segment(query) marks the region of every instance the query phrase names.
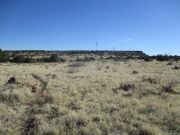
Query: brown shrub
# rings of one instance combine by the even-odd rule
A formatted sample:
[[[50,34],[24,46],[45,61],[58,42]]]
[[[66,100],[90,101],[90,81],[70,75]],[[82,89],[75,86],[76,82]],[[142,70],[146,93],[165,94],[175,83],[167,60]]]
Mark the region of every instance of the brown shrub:
[[[15,84],[16,82],[16,78],[15,77],[11,77],[10,79],[9,77],[8,83],[11,84]]]
[[[174,93],[175,92],[171,85],[165,85],[167,86],[163,86],[163,91],[169,93]]]
[[[36,117],[32,115],[31,115],[27,117],[24,122],[22,132],[23,135],[37,135],[38,129],[38,122]]]
[[[134,70],[133,70],[132,74],[138,74],[138,71]]]
[[[132,90],[130,91],[134,91],[135,87],[135,85],[133,84],[121,84],[119,87],[111,89],[116,93],[119,89],[120,90],[127,91]]]

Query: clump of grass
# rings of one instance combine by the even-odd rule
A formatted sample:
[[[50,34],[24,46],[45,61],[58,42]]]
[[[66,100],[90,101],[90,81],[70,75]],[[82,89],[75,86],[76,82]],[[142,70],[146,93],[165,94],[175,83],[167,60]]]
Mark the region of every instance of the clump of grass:
[[[68,108],[72,110],[80,110],[81,108],[81,106],[80,102],[75,100],[74,102],[74,100],[70,100],[67,105],[67,109]]]
[[[161,133],[160,129],[156,128],[152,128],[151,126],[143,125],[144,126],[140,126],[130,132],[129,135],[159,135],[159,133]]]
[[[166,112],[168,113],[164,114],[162,119],[161,124],[164,125],[164,129],[170,132],[176,134],[174,135],[179,135],[180,133],[180,128],[179,127],[180,123],[179,120],[180,122],[179,112],[173,111],[169,111],[171,112]]]
[[[85,65],[85,63],[83,62],[73,62],[68,65],[69,69],[68,68],[67,73],[71,74],[76,73],[79,71],[79,67],[84,67]]]
[[[67,71],[68,74],[71,74],[79,72],[79,69],[77,68],[70,67]]]
[[[168,65],[172,65],[173,64],[170,60],[167,64]]]
[[[57,117],[63,116],[67,114],[68,114],[68,109],[64,107],[59,108],[59,106],[51,106],[50,108],[50,112],[49,110],[47,118],[51,120],[54,119],[59,118]]]
[[[53,99],[52,95],[47,94],[45,95],[40,96],[37,98],[36,99],[34,102],[36,104],[40,106],[42,106],[46,104],[47,103],[53,103]]]
[[[82,128],[88,127],[87,126],[89,122],[88,118],[85,113],[79,112],[77,113],[73,112],[71,113],[70,113],[62,118],[63,124],[62,122],[63,126],[64,130],[65,130],[66,134],[80,134]]]
[[[59,108],[55,106],[53,106],[52,105],[51,110],[52,117],[58,117],[60,115],[59,112]]]
[[[70,67],[84,67],[85,65],[85,63],[83,62],[75,62],[71,63],[67,66]]]
[[[13,93],[7,94],[0,93],[0,102],[11,104],[15,104],[19,102],[20,102],[20,98],[19,95]]]
[[[42,134],[43,135],[58,135],[55,133],[56,132],[50,129],[46,129]]]

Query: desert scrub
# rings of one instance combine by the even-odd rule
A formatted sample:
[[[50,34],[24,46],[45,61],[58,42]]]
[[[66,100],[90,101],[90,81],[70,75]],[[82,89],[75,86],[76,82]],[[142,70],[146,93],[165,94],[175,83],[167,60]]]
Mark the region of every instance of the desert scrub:
[[[179,86],[180,74],[179,70],[172,70],[170,66],[166,67],[167,62],[159,62],[155,61],[149,62],[130,60],[125,62],[128,64],[123,64],[124,62],[118,61],[114,65],[112,61],[107,60],[106,62],[98,61],[85,62],[85,66],[77,67],[68,67],[70,63],[68,59],[74,60],[74,56],[70,57],[66,56],[64,57],[68,60],[64,63],[36,63],[19,65],[11,63],[5,64],[1,63],[0,70],[3,72],[0,72],[0,95],[7,96],[11,94],[19,95],[19,100],[13,100],[3,97],[4,101],[0,101],[0,116],[1,120],[0,129],[0,133],[7,135],[34,133],[41,135],[53,134],[57,135],[60,134],[64,135],[68,134],[79,135],[79,134],[92,135],[132,135],[130,134],[139,135],[179,135],[179,121],[180,115],[179,102]],[[169,85],[170,84],[175,92],[174,94],[163,91],[163,86]],[[20,84],[12,83],[4,85],[13,75],[16,79],[16,82],[20,81]],[[69,75],[66,70],[77,68],[78,72]],[[48,82],[47,90],[42,93],[42,88],[46,83]],[[138,75],[131,74],[133,70],[138,70]],[[36,86],[35,92],[32,92],[32,86]],[[101,66],[101,70],[96,69]],[[54,73],[57,77],[52,77]],[[143,81],[143,77],[148,80]],[[104,73],[105,69],[109,72]],[[32,73],[36,74],[33,78]],[[26,131],[22,133],[18,133],[21,131]],[[127,66],[130,62],[131,66]],[[105,68],[109,65],[109,69]],[[116,72],[112,71],[116,68]],[[83,54],[78,57],[83,57]],[[115,91],[112,90],[114,87]]]

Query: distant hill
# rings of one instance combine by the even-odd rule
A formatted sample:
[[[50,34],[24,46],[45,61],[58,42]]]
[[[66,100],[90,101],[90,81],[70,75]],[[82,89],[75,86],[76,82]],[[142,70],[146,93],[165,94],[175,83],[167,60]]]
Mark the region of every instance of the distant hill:
[[[140,57],[144,57],[149,56],[142,51],[117,51],[101,50],[96,50],[98,51],[92,50],[67,50],[63,51],[55,50],[50,51],[48,50],[5,50],[3,51],[9,54],[13,53],[20,54],[29,54],[31,53],[39,55],[42,54],[46,55],[50,55],[55,53],[61,55],[66,55],[87,54],[103,55],[107,55],[124,56],[131,56]]]
[[[102,50],[63,50],[65,51],[57,50],[50,50],[52,51],[46,50],[8,50],[2,51],[1,49],[0,62],[17,62],[22,63],[45,62],[62,62],[68,59],[70,61],[75,61],[73,60],[80,61],[84,61],[103,60],[108,60],[121,61],[125,61],[128,59],[141,59],[147,61],[151,61],[154,59],[158,60],[159,61],[166,61],[173,60],[177,61],[180,60],[180,56],[174,55],[175,56],[169,55],[160,55],[150,56],[146,54],[142,51],[124,51],[116,50],[118,51]]]

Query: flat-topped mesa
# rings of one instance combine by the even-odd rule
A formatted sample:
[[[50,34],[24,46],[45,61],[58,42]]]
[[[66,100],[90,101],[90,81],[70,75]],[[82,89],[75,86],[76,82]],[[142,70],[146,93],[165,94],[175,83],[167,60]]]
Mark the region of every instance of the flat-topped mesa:
[[[101,55],[108,55],[123,56],[127,56],[144,57],[149,55],[146,54],[142,51],[124,51],[116,50],[118,51],[104,50],[63,50],[65,51],[54,50],[50,51],[46,50],[6,50],[4,51],[8,53],[9,54],[17,54],[17,55],[19,54],[24,55],[28,54],[33,55],[46,55],[48,56],[55,53],[61,55],[79,55],[84,54],[99,55],[103,56]]]

